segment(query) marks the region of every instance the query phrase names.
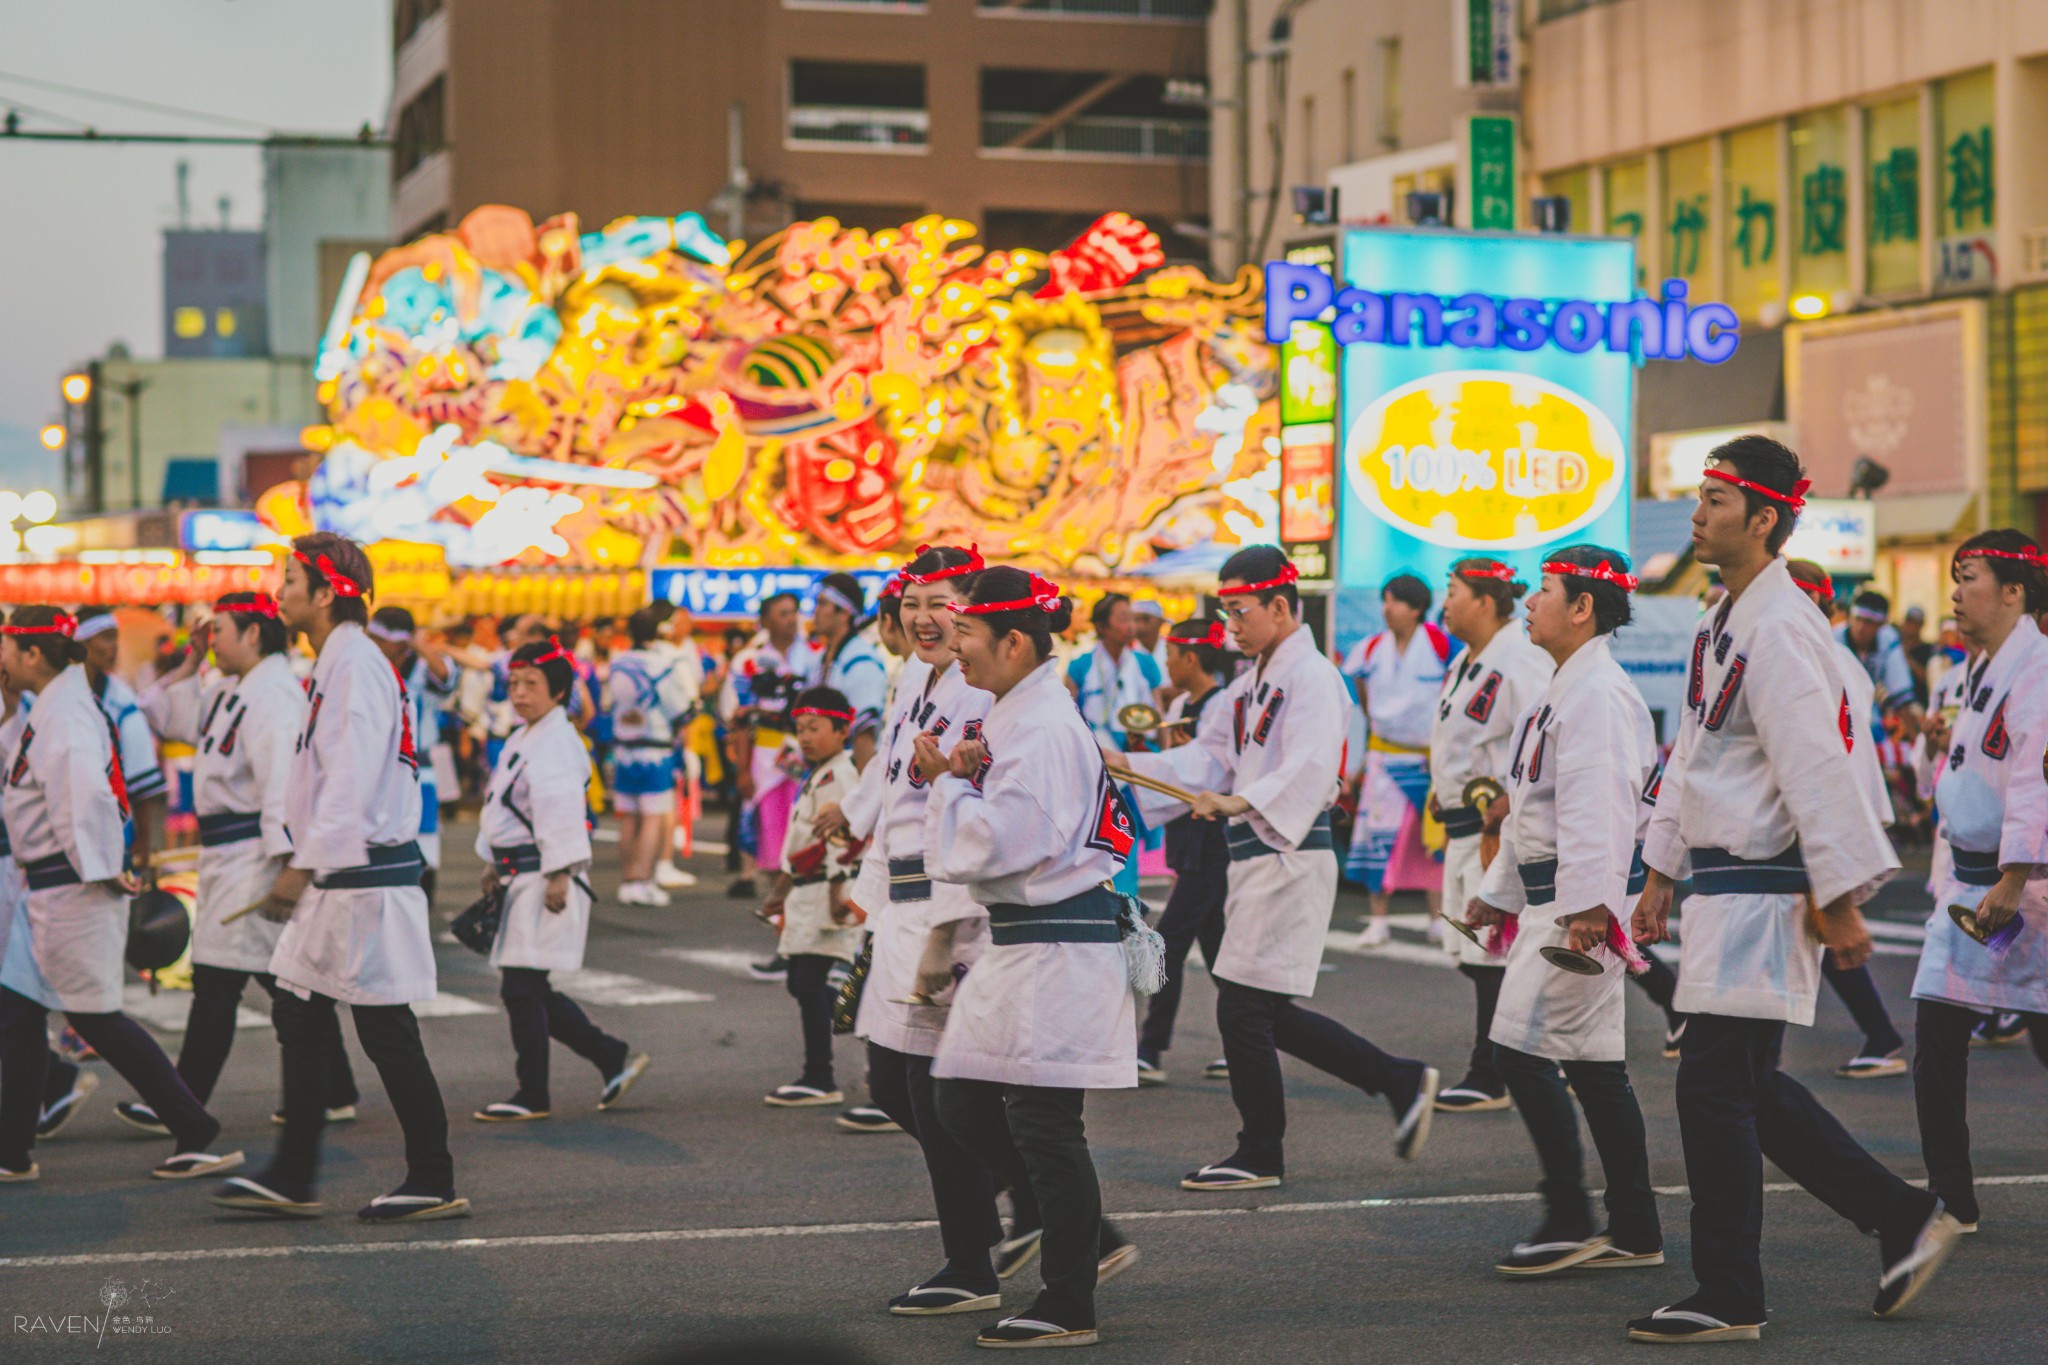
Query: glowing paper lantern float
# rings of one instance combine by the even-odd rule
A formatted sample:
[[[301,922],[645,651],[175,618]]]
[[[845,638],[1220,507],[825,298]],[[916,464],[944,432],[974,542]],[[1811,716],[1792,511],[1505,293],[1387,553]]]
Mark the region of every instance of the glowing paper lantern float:
[[[353,264],[315,364],[329,423],[309,445],[323,460],[307,485],[265,495],[260,512],[281,534],[313,526],[442,546],[454,568],[505,563],[623,568],[679,557],[703,564],[865,565],[928,540],[974,539],[1041,566],[1125,573],[1170,552],[1270,538],[1274,360],[1259,331],[1260,277],[1249,270],[1225,285],[1165,263],[1157,235],[1125,214],[1110,214],[1052,256],[981,248],[969,223],[933,216],[873,234],[826,219],[796,224],[746,249],[720,241],[697,216],[622,219],[589,234],[568,214],[537,225],[519,210],[489,205],[455,228]]]

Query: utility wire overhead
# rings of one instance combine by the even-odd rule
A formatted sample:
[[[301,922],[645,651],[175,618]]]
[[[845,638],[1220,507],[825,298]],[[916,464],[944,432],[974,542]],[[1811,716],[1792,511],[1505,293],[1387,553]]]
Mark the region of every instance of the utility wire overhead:
[[[23,85],[145,111],[191,118],[223,126],[238,127],[267,132],[270,126],[259,121],[215,114],[33,77],[0,71],[0,83]]]

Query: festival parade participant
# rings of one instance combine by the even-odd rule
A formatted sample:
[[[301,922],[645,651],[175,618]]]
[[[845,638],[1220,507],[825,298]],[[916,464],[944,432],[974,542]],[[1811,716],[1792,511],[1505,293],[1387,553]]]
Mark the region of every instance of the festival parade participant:
[[[986,1310],[1000,1305],[1000,1271],[1020,1269],[1038,1249],[1037,1216],[1030,1213],[1002,1265],[992,1264],[990,1250],[1003,1240],[991,1172],[940,1123],[931,1069],[949,1016],[951,992],[919,989],[920,964],[943,961],[949,974],[970,968],[988,943],[988,914],[961,885],[934,880],[927,871],[926,805],[932,793],[931,778],[916,766],[915,743],[924,734],[943,752],[980,726],[993,699],[986,690],[968,684],[951,649],[957,618],[946,608],[960,596],[963,580],[985,567],[979,553],[950,547],[923,547],[902,572],[901,622],[913,648],[898,674],[888,728],[856,791],[835,809],[822,809],[812,828],[821,838],[844,826],[868,845],[852,898],[869,915],[871,961],[859,1002],[855,1034],[867,1043],[869,1092],[876,1106],[919,1143],[928,1170],[946,1264],[889,1303],[892,1314],[917,1316]]]
[[[622,880],[615,899],[622,905],[667,906],[672,900],[662,882],[662,868],[674,866],[669,856],[674,828],[679,757],[675,746],[679,729],[698,701],[700,680],[694,657],[661,638],[662,614],[653,606],[638,609],[626,619],[630,648],[612,654],[604,698],[611,719],[614,759],[613,804],[619,823]],[[688,879],[671,872],[667,880],[687,883]]]
[[[1496,925],[1511,944],[1490,1031],[1499,1069],[1538,1151],[1546,1210],[1539,1229],[1496,1264],[1501,1273],[1529,1277],[1569,1269],[1663,1265],[1664,1257],[1642,1114],[1627,1072],[1623,977],[1643,963],[1619,924],[1645,818],[1643,792],[1658,762],[1654,728],[1641,694],[1609,652],[1608,636],[1630,620],[1635,579],[1624,555],[1582,544],[1546,555],[1540,589],[1527,604],[1528,640],[1555,661],[1554,677],[1516,721],[1508,772],[1510,812],[1467,923]],[[1583,1111],[1606,1173],[1608,1228],[1595,1232],[1572,1096]],[[1579,975],[1544,956],[1562,948],[1597,970]]]
[[[719,707],[729,726],[729,740],[741,796],[753,825],[755,865],[768,877],[780,868],[781,849],[796,791],[796,770],[800,764],[789,732],[787,711],[795,693],[817,682],[820,656],[802,637],[799,599],[794,593],[778,592],[763,599],[759,606],[760,634],[729,662]],[[744,875],[727,890],[730,897],[751,898],[756,894],[753,879]],[[758,975],[773,980],[781,973],[779,965]]]
[[[1951,1247],[1958,1225],[1934,1195],[1909,1185],[1870,1156],[1806,1089],[1778,1068],[1785,1026],[1812,1023],[1823,947],[1847,967],[1867,961],[1872,941],[1857,907],[1900,866],[1875,815],[1861,798],[1845,735],[1855,726],[1824,627],[1778,557],[1809,487],[1796,455],[1770,438],[1744,435],[1711,454],[1691,527],[1696,558],[1718,569],[1728,595],[1700,627],[1691,652],[1686,710],[1645,842],[1646,886],[1632,917],[1638,943],[1665,939],[1674,882],[1690,873],[1694,894],[1686,901],[1677,1007],[1689,1015],[1677,1077],[1677,1103],[1691,1197],[1694,1294],[1628,1324],[1631,1339],[1658,1343],[1756,1339],[1767,1316],[1760,1253],[1765,1157],[1838,1213],[1879,1236],[1881,1274],[1873,1311],[1895,1314],[1922,1291]]]
[[[1134,847],[1135,825],[1085,723],[1062,684],[1051,638],[1069,624],[1070,609],[1053,583],[1007,566],[976,574],[966,602],[955,601],[952,646],[967,684],[993,696],[985,721],[962,733],[947,754],[928,729],[914,739],[915,763],[934,783],[925,814],[924,869],[934,886],[953,885],[987,909],[988,947],[955,987],[954,959],[936,940],[918,967],[917,988],[927,999],[954,989],[952,1006],[932,1064],[939,1117],[951,1135],[1015,1191],[1029,1190],[1041,1217],[1043,1290],[1026,1310],[981,1331],[977,1345],[1000,1348],[1081,1346],[1097,1341],[1096,1288],[1136,1262],[1138,1252],[1106,1220],[1082,1118],[1086,1091],[1136,1086],[1135,1010],[1119,920],[1125,900],[1107,885]]]
[[[2037,1056],[2048,1065],[2048,899],[2041,879],[2048,876],[2048,646],[2033,617],[2048,608],[2048,556],[2025,534],[2001,528],[1965,540],[1951,559],[1956,626],[1979,653],[1968,672],[1939,788],[1941,830],[1951,848],[1950,866],[1939,884],[1913,988],[1917,1011],[1913,1073],[1920,1131],[1930,1186],[1969,1233],[1977,1229],[1980,1212],[1970,1155],[1967,1087],[1970,1038],[1984,1012],[2021,1014]],[[1971,925],[1952,917],[1950,906],[1967,907]]]
[[[842,693],[860,721],[879,716],[887,700],[890,679],[889,668],[878,646],[860,631],[866,607],[865,594],[858,580],[846,572],[828,575],[820,582],[812,622],[813,639],[820,652],[821,684]]]
[[[76,620],[56,607],[21,606],[0,630],[0,665],[12,689],[35,696],[35,704],[10,755],[0,807],[15,858],[27,882],[26,913],[16,919],[0,969],[0,1181],[36,1181],[41,1171],[31,1155],[41,1114],[49,1052],[45,1028],[48,1012],[62,1010],[71,1028],[160,1115],[173,1140],[173,1154],[152,1170],[154,1178],[183,1180],[234,1168],[244,1161],[240,1151],[217,1155],[206,1150],[222,1130],[146,1030],[122,1010],[124,955],[135,881],[124,869],[124,828],[129,816],[121,763],[72,636]]]
[[[308,702],[285,657],[289,639],[274,599],[264,593],[236,592],[216,600],[212,621],[196,628],[182,664],[144,691],[139,701],[158,734],[196,749],[193,791],[201,844],[192,944],[192,999],[177,1068],[200,1101],[209,1100],[235,1039],[237,1011],[252,976],[274,1000],[278,989],[269,969],[282,926],[253,911],[276,882],[293,849],[286,823],[286,791],[296,745],[305,723]],[[353,1120],[358,1094],[337,1020],[325,1032],[331,1070],[324,1115],[329,1123]],[[160,1117],[144,1102],[117,1104],[119,1117],[146,1132],[167,1133]],[[210,646],[222,672],[210,680],[199,671]]]
[[[467,1216],[470,1202],[456,1195],[444,1105],[411,1006],[435,996],[436,976],[420,852],[417,764],[405,690],[389,662],[365,632],[374,573],[360,545],[324,531],[295,538],[278,600],[287,628],[305,634],[317,658],[308,683],[309,709],[287,784],[286,823],[293,841],[292,859],[268,892],[260,913],[285,923],[270,966],[279,986],[272,1012],[283,1056],[285,1123],[268,1169],[257,1177],[231,1177],[213,1198],[222,1207],[282,1216],[316,1217],[324,1210],[315,1193],[325,1103],[333,1088],[331,1039],[339,1004],[349,1005],[360,1045],[376,1067],[405,1136],[408,1173],[403,1184],[357,1211],[364,1222],[399,1222]]]
[[[1385,629],[1361,641],[1346,660],[1344,675],[1355,680],[1358,704],[1367,716],[1367,751],[1358,795],[1357,818],[1343,875],[1367,887],[1371,915],[1357,942],[1360,949],[1381,949],[1391,941],[1388,919],[1393,889],[1387,880],[1405,831],[1414,828],[1422,813],[1431,783],[1428,758],[1433,714],[1459,644],[1441,628],[1425,619],[1432,596],[1422,579],[1404,571],[1389,578],[1380,592]],[[1431,915],[1440,912],[1440,886],[1430,886],[1425,893]],[[1419,838],[1410,836],[1410,848],[1420,850]]]
[[[1284,1051],[1373,1095],[1386,1097],[1396,1122],[1394,1149],[1403,1160],[1416,1156],[1428,1138],[1439,1073],[1420,1061],[1392,1057],[1342,1025],[1294,1002],[1313,995],[1334,906],[1338,871],[1327,812],[1337,792],[1348,697],[1342,678],[1320,653],[1299,615],[1298,572],[1276,546],[1252,546],[1235,553],[1220,570],[1218,591],[1238,650],[1253,661],[1217,700],[1231,720],[1228,732],[1202,731],[1193,745],[1120,758],[1139,774],[1193,789],[1195,816],[1230,821],[1228,892],[1221,950],[1210,967],[1233,1099],[1243,1124],[1231,1155],[1191,1172],[1181,1182],[1186,1190],[1226,1190],[1277,1186],[1284,1175],[1285,1098],[1278,1054]],[[1143,792],[1148,809],[1173,800]]]
[[[1556,664],[1513,620],[1515,605],[1528,590],[1510,566],[1495,560],[1475,557],[1458,560],[1450,569],[1443,605],[1444,627],[1465,647],[1445,681],[1431,726],[1428,763],[1434,807],[1445,831],[1442,902],[1446,916],[1460,916],[1477,895],[1487,867],[1484,835],[1498,832],[1509,811],[1503,802],[1477,806],[1466,798],[1475,783],[1504,792],[1508,785],[1508,747],[1519,721],[1548,684]],[[1454,931],[1441,933],[1441,943],[1474,988],[1475,1018],[1474,1042],[1464,1078],[1439,1093],[1434,1107],[1445,1112],[1477,1112],[1509,1108],[1507,1088],[1495,1066],[1490,1030],[1506,966],[1481,943]]]
[[[153,879],[150,854],[158,845],[168,804],[168,781],[159,758],[156,738],[131,686],[114,672],[120,652],[119,622],[110,607],[85,607],[76,612],[75,640],[84,674],[107,722],[121,762],[128,803],[129,864],[146,884]]]
[[[410,711],[409,719],[417,755],[422,819],[417,840],[425,868],[422,883],[431,904],[441,860],[441,813],[437,779],[430,752],[438,738],[442,703],[454,693],[458,680],[446,651],[427,642],[407,609],[388,605],[377,610],[365,630],[390,662],[402,682]]]
[[[855,959],[862,934],[860,913],[846,902],[847,883],[858,873],[859,846],[809,834],[822,807],[850,795],[859,778],[845,740],[856,715],[846,697],[835,689],[820,686],[798,694],[791,711],[796,741],[809,767],[791,814],[792,837],[785,840],[782,871],[758,914],[779,930],[778,954],[787,962],[787,991],[799,1006],[804,1053],[803,1071],[795,1082],[775,1088],[763,1101],[770,1106],[787,1108],[835,1105],[845,1100],[835,1080],[832,1017],[838,989],[834,972]]]
[[[1166,981],[1149,1002],[1137,1047],[1140,1085],[1162,1085],[1169,1079],[1160,1063],[1171,1042],[1186,974],[1186,957],[1193,943],[1201,943],[1204,963],[1213,965],[1220,951],[1228,886],[1229,842],[1224,824],[1186,814],[1169,822],[1165,830],[1165,858],[1176,879],[1156,928],[1166,943]],[[1169,748],[1197,741],[1206,732],[1220,745],[1231,721],[1224,706],[1210,704],[1222,695],[1224,681],[1235,657],[1222,618],[1203,617],[1175,624],[1163,638],[1167,653],[1167,677],[1176,694],[1158,733]]]
[[[576,681],[571,657],[553,637],[546,644],[530,643],[513,652],[508,679],[508,698],[523,725],[508,737],[495,767],[479,823],[476,852],[486,863],[481,882],[486,895],[503,890],[502,911],[489,962],[501,972],[501,990],[516,1055],[517,1090],[510,1100],[486,1105],[472,1115],[479,1122],[520,1122],[549,1118],[552,1112],[550,1079],[551,1039],[595,1065],[602,1083],[596,1109],[612,1109],[645,1071],[650,1059],[595,1025],[575,1002],[552,986],[548,973],[582,969],[593,896],[589,880],[591,849],[584,797],[591,775],[591,760],[565,709]]]
[[[1822,957],[1822,973],[1864,1034],[1863,1050],[1835,1070],[1843,1079],[1860,1080],[1905,1074],[1904,1044],[1892,1021],[1867,963],[1845,970],[1829,954]],[[1845,737],[1861,790],[1880,823],[1889,829],[1895,824],[1895,811],[1876,744],[1866,732],[1859,743],[1854,725]],[[1834,637],[1834,656],[1852,716],[1868,715],[1875,704],[1874,686],[1863,664],[1839,637]],[[1806,559],[1788,559],[1787,571],[1825,617],[1834,595],[1832,581],[1822,566]]]

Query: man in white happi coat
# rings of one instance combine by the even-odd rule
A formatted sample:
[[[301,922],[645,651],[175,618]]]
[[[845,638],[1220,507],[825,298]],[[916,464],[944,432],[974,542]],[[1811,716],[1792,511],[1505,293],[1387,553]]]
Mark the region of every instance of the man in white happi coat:
[[[1952,562],[1957,627],[1977,652],[1965,675],[1959,712],[1948,739],[1939,791],[1940,826],[1952,850],[1949,865],[1935,890],[1935,902],[1913,987],[1917,1009],[1913,1078],[1929,1185],[1969,1231],[1979,1222],[1967,1122],[1969,1045],[1983,1013],[2020,1015],[2037,1056],[2048,1064],[2048,645],[2033,617],[2048,608],[2048,555],[2019,530],[1981,532],[1958,548]],[[1979,931],[1999,937],[1980,944],[1951,918],[1950,905],[1971,907]]]
[[[1876,817],[1860,794],[1844,732],[1855,729],[1823,623],[1778,558],[1808,488],[1796,455],[1768,437],[1744,435],[1715,449],[1692,521],[1695,555],[1720,571],[1728,596],[1702,623],[1691,650],[1686,710],[1644,846],[1649,879],[1633,915],[1638,942],[1665,938],[1673,883],[1690,872],[1694,893],[1686,903],[1677,1007],[1689,1015],[1677,1078],[1677,1100],[1691,1194],[1694,1295],[1629,1323],[1631,1339],[1665,1342],[1755,1339],[1766,1317],[1760,1250],[1765,1156],[1844,1217],[1878,1234],[1882,1270],[1874,1312],[1889,1317],[1920,1293],[1945,1255],[1958,1226],[1934,1196],[1907,1184],[1867,1153],[1808,1091],[1778,1068],[1785,1025],[1812,1022],[1824,945],[1847,967],[1868,960],[1871,938],[1857,907],[1900,866]]]
[[[388,660],[364,630],[374,586],[371,566],[360,545],[324,531],[296,538],[279,597],[280,613],[291,629],[305,633],[317,657],[309,682],[308,720],[298,743],[287,791],[286,819],[294,850],[260,911],[285,923],[270,966],[279,986],[272,1011],[284,1060],[284,1130],[267,1171],[257,1178],[230,1178],[213,1199],[224,1207],[282,1216],[316,1216],[323,1210],[315,1195],[323,1112],[330,1085],[330,1020],[341,1004],[349,1005],[360,1044],[376,1066],[405,1136],[408,1173],[402,1185],[358,1210],[360,1220],[383,1223],[467,1216],[469,1202],[456,1196],[443,1102],[411,1006],[436,995],[436,974],[426,896],[420,885],[418,760],[404,688]]]
[[[1503,801],[1490,808],[1469,803],[1465,794],[1473,782],[1491,782],[1504,791],[1508,781],[1508,748],[1516,724],[1548,684],[1556,665],[1513,618],[1516,601],[1528,590],[1510,566],[1487,557],[1458,560],[1450,570],[1443,606],[1444,627],[1466,647],[1446,677],[1431,726],[1429,760],[1433,806],[1444,827],[1443,904],[1446,916],[1461,917],[1484,877],[1483,834],[1498,831],[1509,810]],[[1464,1078],[1438,1095],[1435,1108],[1448,1112],[1490,1111],[1509,1107],[1506,1087],[1496,1067],[1489,1033],[1506,963],[1483,944],[1453,930],[1441,934],[1441,942],[1475,990],[1475,1026],[1472,1050]]]
[[[1284,1173],[1285,1101],[1279,1059],[1282,1050],[1389,1102],[1396,1121],[1396,1155],[1411,1159],[1427,1139],[1439,1073],[1419,1061],[1392,1057],[1337,1022],[1295,1003],[1313,994],[1333,910],[1338,871],[1327,814],[1339,782],[1348,696],[1342,677],[1320,653],[1298,614],[1297,570],[1275,546],[1254,546],[1234,554],[1219,573],[1219,594],[1238,650],[1253,660],[1217,701],[1232,721],[1227,732],[1201,732],[1196,743],[1154,754],[1108,755],[1146,776],[1193,789],[1195,816],[1229,820],[1229,885],[1221,950],[1211,969],[1232,1094],[1243,1124],[1234,1153],[1187,1174],[1181,1185],[1193,1191],[1278,1186]],[[1158,816],[1178,809],[1178,803],[1141,789],[1140,798]]]

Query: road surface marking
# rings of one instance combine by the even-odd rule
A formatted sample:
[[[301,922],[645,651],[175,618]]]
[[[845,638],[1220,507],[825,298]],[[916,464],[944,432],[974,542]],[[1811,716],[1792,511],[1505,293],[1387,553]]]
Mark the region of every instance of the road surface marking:
[[[649,981],[626,974],[590,969],[573,971],[557,971],[550,974],[551,985],[566,995],[589,1004],[604,1006],[634,1006],[679,1003],[707,1003],[716,999],[712,995]]]

